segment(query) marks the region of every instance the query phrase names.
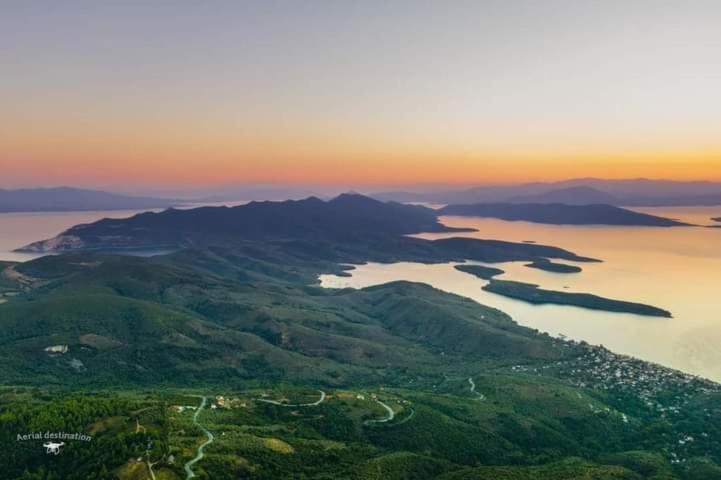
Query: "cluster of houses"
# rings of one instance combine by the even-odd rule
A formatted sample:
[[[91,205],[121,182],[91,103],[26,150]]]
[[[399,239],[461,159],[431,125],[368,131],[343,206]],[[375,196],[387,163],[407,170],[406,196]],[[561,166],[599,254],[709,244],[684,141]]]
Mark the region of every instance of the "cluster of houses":
[[[721,385],[698,376],[675,370],[628,356],[616,354],[602,347],[587,346],[585,354],[572,360],[556,363],[554,369],[561,376],[578,386],[633,394],[640,399],[647,408],[665,414],[679,413],[687,402],[697,395],[706,393],[721,392]]]
[[[217,395],[209,406],[209,408],[214,410],[216,409],[223,408],[227,409],[240,407],[241,408],[246,408],[248,403],[237,398],[227,398],[222,395]],[[175,405],[170,408],[179,413],[182,413],[187,410],[192,411],[196,410],[199,406],[183,405]]]
[[[676,417],[684,414],[684,407],[699,395],[721,393],[721,385],[707,379],[627,356],[614,353],[601,346],[597,347],[586,344],[575,344],[585,350],[584,354],[572,359],[536,367],[517,365],[510,369],[514,372],[533,372],[561,378],[576,386],[624,394],[635,398],[650,411],[662,417]],[[675,432],[676,438],[668,451],[670,463],[679,464],[685,463],[688,449],[701,439],[709,435],[703,431],[698,438],[683,432]],[[629,424],[629,418],[625,413],[621,413],[622,421]],[[567,341],[571,345],[575,342]]]

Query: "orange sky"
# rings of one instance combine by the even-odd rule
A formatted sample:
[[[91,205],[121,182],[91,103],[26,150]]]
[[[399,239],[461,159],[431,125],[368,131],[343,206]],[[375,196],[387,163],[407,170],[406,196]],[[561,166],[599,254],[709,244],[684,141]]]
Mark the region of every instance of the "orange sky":
[[[612,0],[596,4],[566,0],[502,2],[457,1],[450,5],[418,2],[364,2],[352,8],[329,2],[309,3],[301,9],[296,2],[229,2],[210,7],[199,2],[175,4],[171,15],[161,2],[95,2],[80,0],[71,8],[26,2],[11,5],[0,19],[0,29],[7,34],[0,56],[4,68],[0,102],[0,187],[68,184],[105,186],[223,184],[256,182],[369,185],[505,183],[585,177],[621,178],[638,177],[721,181],[721,70],[717,23],[721,10],[719,3],[646,5]]]
[[[592,176],[602,178],[661,178],[685,180],[721,180],[721,149],[700,141],[676,141],[680,144],[700,145],[696,150],[676,145],[655,151],[643,142],[610,142],[611,148],[598,139],[578,138],[554,139],[550,133],[542,139],[519,138],[518,142],[499,132],[487,140],[456,135],[420,138],[398,129],[387,134],[357,128],[354,136],[343,130],[329,128],[327,132],[305,126],[289,131],[263,132],[251,129],[207,129],[191,124],[167,124],[162,128],[135,124],[109,126],[98,119],[97,123],[42,126],[38,121],[31,127],[0,128],[3,153],[0,159],[0,168],[19,184],[136,185],[199,185],[245,183],[251,182],[362,185],[508,183]]]

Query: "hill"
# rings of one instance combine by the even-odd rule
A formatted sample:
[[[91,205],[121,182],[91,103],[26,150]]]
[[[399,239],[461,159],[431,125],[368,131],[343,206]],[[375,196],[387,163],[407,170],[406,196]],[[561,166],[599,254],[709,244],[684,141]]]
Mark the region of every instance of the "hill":
[[[458,238],[431,241],[406,236],[417,229],[442,228],[433,211],[348,195],[332,201],[263,203],[243,207],[168,212],[71,228],[75,239],[66,252],[26,262],[1,264],[0,348],[0,412],[0,462],[5,478],[27,480],[38,478],[86,479],[187,478],[189,467],[198,478],[418,479],[451,478],[665,478],[671,480],[712,479],[721,460],[721,387],[703,379],[609,352],[603,348],[556,338],[517,324],[503,312],[422,284],[398,281],[362,289],[325,289],[315,286],[319,273],[341,273],[362,261],[525,261],[538,264],[554,259],[594,261],[569,251],[541,245]],[[69,441],[60,457],[45,454],[41,442],[18,442],[15,432],[82,431],[94,437],[87,445]],[[152,258],[102,254],[103,247],[126,248],[155,245],[168,242],[176,252]],[[491,278],[500,269],[461,268],[472,275]],[[202,459],[190,464],[212,433]]]
[[[131,196],[92,190],[63,187],[57,188],[49,188],[6,190],[0,189],[0,212],[77,211],[104,210],[117,210],[155,208],[166,208],[179,203],[177,200]]]
[[[263,240],[352,240],[356,238],[384,237],[429,231],[453,231],[438,223],[435,212],[427,208],[393,203],[384,203],[359,195],[345,194],[326,202],[314,197],[296,201],[270,202],[253,202],[235,207],[206,207],[184,210],[169,209],[160,213],[146,212],[127,219],[106,219],[87,225],[76,226],[60,235],[66,240],[30,245],[29,250],[63,249],[100,246],[105,247],[134,247],[148,245],[164,245],[187,246],[201,244],[215,244],[237,239],[258,241]]]
[[[287,280],[283,266],[218,250],[193,250],[153,259],[84,253],[51,256],[11,266],[25,281],[21,294],[0,305],[0,377],[9,388],[0,388],[0,461],[6,478],[124,479],[145,478],[151,468],[159,478],[184,479],[184,469],[206,436],[193,419],[215,435],[204,459],[192,467],[200,478],[292,478],[300,473],[311,479],[557,478],[642,479],[690,480],[709,477],[718,471],[721,387],[701,379],[611,353],[602,348],[557,339],[518,325],[502,312],[421,284],[398,282],[362,289],[327,290]],[[94,438],[87,446],[70,441],[60,461],[45,454],[39,442],[18,442],[14,433],[40,430],[88,432]],[[206,409],[199,413],[200,395],[207,400]]]
[[[143,213],[127,219],[105,219],[91,224],[75,226],[52,239],[36,242],[20,250],[35,252],[50,252],[152,248],[225,248],[234,253],[270,260],[276,269],[283,265],[302,264],[317,274],[327,269],[338,272],[338,263],[389,262],[397,261],[442,262],[457,260],[471,260],[491,262],[553,258],[580,261],[595,261],[555,247],[540,245],[465,238],[450,238],[433,241],[406,236],[413,233],[458,231],[439,224],[436,211],[424,207],[382,202],[359,195],[345,194],[327,202],[314,198],[297,201],[273,202],[256,202],[236,207],[206,207],[187,210],[169,210],[159,213]]]
[[[616,225],[639,226],[652,226],[667,227],[688,225],[677,221],[661,217],[640,213],[610,205],[571,205],[556,203],[539,203],[525,204],[503,203],[488,203],[486,204],[450,205],[440,209],[438,213],[442,215],[455,215],[497,218],[512,221],[527,221],[541,223],[563,225]]]
[[[155,259],[84,254],[46,257],[14,267],[34,285],[27,293],[0,306],[0,335],[3,378],[48,383],[71,380],[77,384],[99,384],[116,381],[145,384],[155,382],[228,381],[262,377],[313,381],[329,384],[389,382],[420,375],[427,376],[439,372],[438,353],[444,352],[443,370],[464,370],[475,365],[565,358],[569,354],[557,342],[518,325],[501,312],[423,285],[399,282],[358,290],[329,290],[275,280],[263,272],[242,268],[246,260],[230,259],[238,268],[231,273],[213,265],[219,262],[211,252],[198,252],[213,275],[187,266],[184,255]],[[55,345],[69,346],[65,354],[49,354],[44,350]]]

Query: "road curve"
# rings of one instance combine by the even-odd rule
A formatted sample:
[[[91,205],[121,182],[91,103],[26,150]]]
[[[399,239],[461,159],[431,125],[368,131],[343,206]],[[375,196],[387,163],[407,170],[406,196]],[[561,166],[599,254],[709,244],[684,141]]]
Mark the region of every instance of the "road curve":
[[[468,377],[468,382],[470,386],[470,392],[475,394],[477,397],[477,399],[482,401],[486,398],[483,394],[476,391],[476,385],[474,381],[471,377]]]
[[[387,416],[379,419],[369,420],[363,423],[367,425],[379,423],[385,423],[391,421],[395,418],[395,414],[391,407],[386,404],[380,400],[376,399],[375,401],[383,407],[388,412]]]
[[[200,406],[195,412],[193,416],[193,423],[199,427],[207,436],[207,440],[200,445],[197,450],[196,456],[185,464],[184,469],[186,473],[186,480],[192,479],[195,475],[192,470],[192,466],[204,458],[204,451],[205,447],[213,443],[214,439],[213,434],[198,422],[198,417],[200,413],[205,407],[207,403],[207,397],[203,396]]]

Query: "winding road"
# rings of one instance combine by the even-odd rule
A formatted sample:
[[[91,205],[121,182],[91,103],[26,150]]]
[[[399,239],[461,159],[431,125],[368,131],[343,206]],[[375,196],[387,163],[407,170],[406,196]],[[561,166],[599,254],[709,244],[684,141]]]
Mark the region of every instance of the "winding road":
[[[214,439],[213,434],[198,422],[198,417],[200,413],[205,407],[207,403],[207,397],[203,396],[200,406],[195,412],[193,416],[193,423],[201,429],[207,435],[207,440],[200,445],[197,450],[196,456],[185,464],[184,467],[186,474],[186,480],[192,479],[195,475],[192,470],[192,466],[204,458],[204,451],[205,447],[213,443]]]
[[[414,417],[415,413],[415,409],[412,409],[411,407],[410,413],[407,417],[395,423],[393,426],[398,426],[403,424],[409,421]]]
[[[378,419],[371,420],[367,420],[364,424],[369,425],[369,424],[384,423],[391,421],[395,418],[395,414],[391,407],[386,404],[380,400],[374,400],[383,407],[385,408],[388,413],[389,414],[385,417]]]
[[[478,392],[476,392],[476,385],[472,378],[470,377],[468,378],[468,382],[470,385],[470,392],[475,394],[478,398],[478,400],[484,401],[486,397],[482,394]]]

